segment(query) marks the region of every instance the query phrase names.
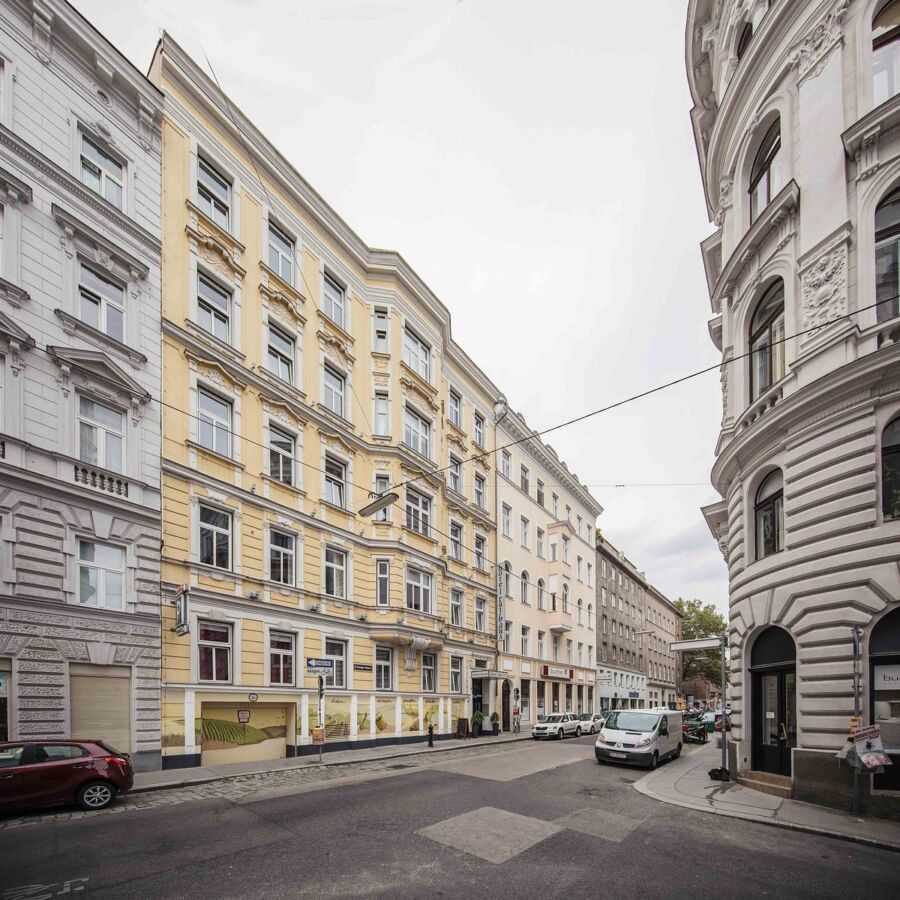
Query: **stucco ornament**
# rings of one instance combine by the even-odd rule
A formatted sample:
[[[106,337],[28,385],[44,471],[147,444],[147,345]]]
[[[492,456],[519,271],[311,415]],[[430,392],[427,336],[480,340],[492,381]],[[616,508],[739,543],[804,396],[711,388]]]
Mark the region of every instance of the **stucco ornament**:
[[[728,363],[721,365],[720,373],[722,408],[722,417],[721,421],[723,425],[727,417],[728,405]]]
[[[802,326],[804,330],[820,327],[847,312],[846,256],[846,246],[842,244],[819,257],[801,276]]]
[[[791,66],[797,66],[799,81],[816,77],[824,68],[830,53],[843,39],[842,21],[849,5],[849,0],[836,0],[827,15],[818,23],[801,43],[797,45],[790,55],[789,62]]]

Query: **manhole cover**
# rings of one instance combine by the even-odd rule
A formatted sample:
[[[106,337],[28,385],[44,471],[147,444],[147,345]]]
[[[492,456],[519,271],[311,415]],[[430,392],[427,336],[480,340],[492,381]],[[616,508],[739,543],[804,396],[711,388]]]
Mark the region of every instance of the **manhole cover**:
[[[387,766],[388,769],[396,770],[413,768],[414,766],[411,764],[392,764]]]

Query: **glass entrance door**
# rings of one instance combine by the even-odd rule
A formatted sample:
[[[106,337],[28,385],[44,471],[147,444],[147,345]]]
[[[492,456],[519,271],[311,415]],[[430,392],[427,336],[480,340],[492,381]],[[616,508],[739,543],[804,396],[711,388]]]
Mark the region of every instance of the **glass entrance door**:
[[[790,776],[791,772],[791,749],[796,746],[797,721],[796,710],[796,671],[792,668],[753,673],[753,708],[752,713],[753,769]]]

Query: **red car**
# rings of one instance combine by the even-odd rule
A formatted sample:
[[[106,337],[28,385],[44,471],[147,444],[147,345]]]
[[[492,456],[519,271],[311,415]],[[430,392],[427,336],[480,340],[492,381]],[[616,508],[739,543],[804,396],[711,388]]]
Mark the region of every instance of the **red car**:
[[[133,784],[133,771],[129,755],[113,749],[101,741],[36,740],[0,743],[0,813],[21,809],[77,803],[84,810],[98,810],[109,806],[118,795],[127,792]]]

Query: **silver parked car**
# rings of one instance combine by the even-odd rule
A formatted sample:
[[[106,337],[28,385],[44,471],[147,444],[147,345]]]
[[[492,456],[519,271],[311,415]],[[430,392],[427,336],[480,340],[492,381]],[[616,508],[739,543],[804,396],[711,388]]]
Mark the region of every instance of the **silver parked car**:
[[[583,733],[593,734],[600,731],[604,724],[605,719],[602,715],[598,713],[585,712],[577,716],[581,725],[581,729]]]
[[[582,723],[575,715],[567,713],[559,713],[549,715],[532,727],[532,737],[536,740],[543,737],[561,739],[568,733],[579,737],[582,733]]]

